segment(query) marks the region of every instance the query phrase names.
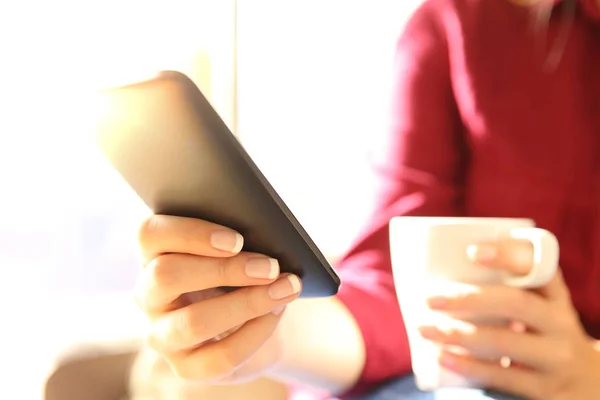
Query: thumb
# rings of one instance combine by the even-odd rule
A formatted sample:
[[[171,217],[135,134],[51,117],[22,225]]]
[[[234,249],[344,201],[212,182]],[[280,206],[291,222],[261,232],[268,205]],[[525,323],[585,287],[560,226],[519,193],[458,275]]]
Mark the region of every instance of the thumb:
[[[467,257],[474,263],[482,266],[499,269],[517,275],[526,275],[531,271],[533,263],[533,247],[532,243],[526,240],[507,239],[495,242],[483,242],[469,246],[467,249]]]

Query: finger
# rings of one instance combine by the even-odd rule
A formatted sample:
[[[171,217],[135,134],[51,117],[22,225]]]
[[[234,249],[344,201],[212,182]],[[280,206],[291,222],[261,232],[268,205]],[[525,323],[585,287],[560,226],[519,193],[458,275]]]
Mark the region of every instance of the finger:
[[[551,301],[559,302],[570,305],[571,303],[571,297],[570,292],[564,280],[562,272],[559,268],[554,276],[549,283],[542,287],[533,290],[538,293],[545,298]]]
[[[500,360],[504,357],[508,357],[512,361],[542,371],[548,370],[557,363],[557,353],[547,349],[554,349],[562,343],[550,339],[529,333],[519,333],[503,327],[483,326],[475,326],[467,323],[458,328],[449,330],[444,330],[431,326],[424,326],[419,328],[420,335],[424,338],[446,346],[456,346],[467,350],[468,354],[475,358],[482,360]]]
[[[440,359],[440,365],[450,370],[459,375],[476,382],[483,387],[515,396],[531,399],[539,399],[546,398],[543,396],[545,384],[543,375],[533,371],[521,368],[513,367],[505,368],[498,364],[484,361],[476,360],[470,357],[446,352],[442,352]]]
[[[141,272],[136,289],[136,297],[141,308],[147,312],[155,312],[167,309],[169,304],[185,293],[226,286],[233,287],[263,285],[273,282],[279,275],[279,265],[277,260],[254,253],[242,252],[235,256],[227,258],[216,258],[174,253],[161,255],[152,260]]]
[[[228,257],[238,253],[243,248],[243,237],[238,233],[228,228],[199,219],[160,215],[152,215],[141,224],[138,238],[144,258],[149,261],[162,254],[169,253],[182,253],[214,257]]]
[[[252,381],[262,376],[263,376],[276,366],[276,362],[281,359],[282,353],[281,343],[276,336],[272,335],[248,361],[244,363],[230,375],[226,378],[219,381],[219,384],[237,384]]]
[[[450,314],[456,318],[464,320],[497,319],[518,321],[539,332],[551,333],[562,332],[564,328],[557,323],[554,318],[547,317],[554,314],[553,305],[538,294],[520,289],[501,285],[478,286],[472,285],[462,285],[460,291],[431,297],[427,299],[428,306],[433,310],[440,311]]]
[[[207,383],[212,383],[224,380],[245,364],[273,334],[280,318],[270,313],[249,321],[242,327],[234,333],[222,340],[209,343],[190,352],[172,355],[167,358],[175,373],[182,378],[197,380]]]
[[[474,245],[468,247],[467,254],[470,260],[479,265],[503,270],[518,275],[525,275],[530,272],[533,264],[533,244],[526,240],[507,239],[496,242],[484,242]],[[548,284],[541,288],[536,289],[537,292],[550,299],[565,300],[570,300],[569,291],[559,270],[553,279]]]
[[[479,265],[500,269],[518,275],[525,275],[530,272],[533,264],[533,247],[532,243],[526,240],[507,239],[496,242],[484,242],[472,245],[467,248],[467,254],[470,260]]]
[[[195,303],[189,305],[154,318],[151,324],[151,333],[147,341],[151,347],[163,354],[172,353],[191,348],[203,343],[226,331],[239,326],[252,319],[269,313],[297,298],[301,290],[300,280],[295,275],[284,275],[273,283],[267,286],[246,287],[224,295]]]

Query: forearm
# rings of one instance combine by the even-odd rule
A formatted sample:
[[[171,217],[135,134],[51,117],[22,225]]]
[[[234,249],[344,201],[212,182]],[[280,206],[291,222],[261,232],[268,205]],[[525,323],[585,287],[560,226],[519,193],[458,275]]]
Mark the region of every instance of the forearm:
[[[289,305],[281,322],[277,335],[283,343],[283,360],[272,373],[273,378],[288,381],[300,381],[304,384],[327,390],[331,393],[341,393],[352,387],[360,377],[365,361],[365,351],[361,332],[349,311],[336,297],[320,299],[301,299]]]

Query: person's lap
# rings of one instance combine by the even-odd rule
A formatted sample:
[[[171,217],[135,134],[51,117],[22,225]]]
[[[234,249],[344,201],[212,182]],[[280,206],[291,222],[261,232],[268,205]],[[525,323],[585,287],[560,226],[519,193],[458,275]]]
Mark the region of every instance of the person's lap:
[[[456,389],[446,389],[433,392],[424,392],[419,390],[416,386],[413,375],[411,375],[390,381],[368,394],[355,399],[356,400],[454,400],[458,399],[465,400],[519,400],[517,398],[503,394],[478,390]]]

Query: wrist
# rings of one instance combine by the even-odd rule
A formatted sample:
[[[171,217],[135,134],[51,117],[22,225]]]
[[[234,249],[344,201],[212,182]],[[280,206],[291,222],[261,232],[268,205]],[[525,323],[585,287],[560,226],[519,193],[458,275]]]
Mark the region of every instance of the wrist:
[[[363,367],[365,358],[361,334],[352,316],[336,297],[315,299],[300,299],[289,304],[273,337],[279,344],[278,361],[269,372],[269,376],[275,379],[291,382],[301,382],[306,385],[333,393],[345,392],[348,388],[352,387],[359,377]]]

